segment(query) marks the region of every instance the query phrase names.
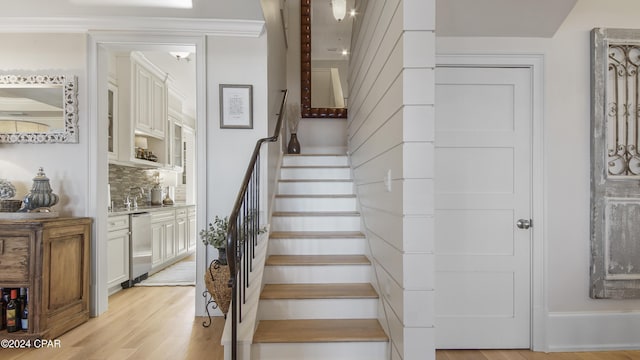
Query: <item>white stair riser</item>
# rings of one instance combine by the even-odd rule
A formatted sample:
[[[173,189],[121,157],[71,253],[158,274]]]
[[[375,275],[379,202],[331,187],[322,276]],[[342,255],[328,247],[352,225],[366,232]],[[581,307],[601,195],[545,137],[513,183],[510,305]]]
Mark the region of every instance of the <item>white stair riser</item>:
[[[363,238],[327,238],[317,239],[313,238],[295,239],[272,239],[269,240],[268,255],[353,255],[364,254],[366,250],[366,240]]]
[[[353,183],[349,181],[339,182],[325,182],[320,181],[316,182],[280,182],[278,186],[278,194],[295,195],[303,195],[307,194],[316,195],[349,195],[354,193]]]
[[[316,283],[365,283],[370,282],[371,276],[371,265],[337,265],[315,266],[296,266],[266,266],[264,272],[264,278],[263,282],[267,284],[293,284]]]
[[[281,168],[281,179],[350,179],[351,177],[350,168]]]
[[[360,231],[360,216],[273,216],[271,226],[274,231]]]
[[[275,203],[274,211],[284,211],[288,212],[293,211],[295,212],[300,211],[356,211],[356,200],[354,197],[344,198],[333,198],[329,197],[325,198],[311,198],[297,197],[293,198],[285,197],[277,197]]]
[[[348,166],[348,160],[346,156],[285,156],[283,159],[283,166]]]
[[[258,316],[260,320],[306,319],[375,319],[378,315],[377,311],[378,299],[310,299],[298,300],[294,299],[260,300]]]
[[[325,360],[329,359],[334,360],[388,360],[388,342],[332,342],[328,343],[258,343],[252,345],[251,360]]]

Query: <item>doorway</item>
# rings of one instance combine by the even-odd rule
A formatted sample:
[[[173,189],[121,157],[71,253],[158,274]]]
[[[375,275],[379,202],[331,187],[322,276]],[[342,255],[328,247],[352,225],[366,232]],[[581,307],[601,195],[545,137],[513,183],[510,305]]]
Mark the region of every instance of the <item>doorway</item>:
[[[91,157],[95,160],[91,165],[90,173],[95,175],[91,185],[94,196],[91,200],[95,209],[94,240],[92,244],[92,271],[91,292],[93,304],[91,314],[97,316],[106,311],[108,306],[107,265],[107,222],[108,218],[107,205],[107,187],[109,172],[108,159],[106,155],[109,151],[107,117],[109,80],[111,71],[110,66],[110,57],[114,52],[119,53],[136,51],[148,53],[150,57],[161,53],[168,56],[169,51],[190,51],[196,68],[194,136],[187,147],[196,155],[196,161],[188,165],[188,170],[192,172],[193,187],[198,195],[202,195],[206,191],[205,186],[206,177],[204,172],[206,160],[204,151],[200,151],[200,147],[204,146],[205,102],[205,93],[206,89],[204,36],[178,36],[166,34],[118,34],[97,32],[91,33],[88,64],[89,103],[98,105],[90,110],[92,121],[90,133],[93,140]],[[196,240],[196,279],[201,278],[204,266],[204,252]],[[195,309],[204,309],[204,300],[195,296]],[[196,224],[205,223],[203,210],[197,212]],[[197,208],[204,209],[206,204],[197,204],[204,196],[194,196]],[[196,293],[201,293],[204,289],[202,282],[196,282]],[[182,176],[176,176],[176,189],[182,184]],[[176,156],[180,146],[176,146]]]
[[[534,331],[541,315],[536,309],[541,300],[543,267],[539,266],[542,242],[536,243],[539,237],[527,223],[539,215],[542,220],[539,196],[541,177],[533,175],[541,160],[541,146],[533,141],[540,130],[539,100],[535,85],[540,82],[535,66],[540,64],[540,59],[533,59],[533,64],[520,63],[518,58],[496,59],[450,56],[445,60],[440,56],[436,76],[436,308],[436,348],[539,348]],[[543,226],[536,221],[536,232]]]

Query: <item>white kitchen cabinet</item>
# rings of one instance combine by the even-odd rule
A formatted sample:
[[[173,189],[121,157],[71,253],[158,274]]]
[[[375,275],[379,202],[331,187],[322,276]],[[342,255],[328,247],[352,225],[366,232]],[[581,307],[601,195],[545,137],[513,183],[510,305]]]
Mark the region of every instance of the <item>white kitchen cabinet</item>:
[[[110,295],[121,289],[120,284],[129,279],[129,244],[130,240],[129,223],[129,215],[123,215],[110,217],[108,223],[107,250],[107,288]]]
[[[184,97],[171,85],[173,81],[169,81],[168,92],[168,115],[166,139],[167,149],[167,169],[179,172],[182,172],[183,164],[183,141],[182,128],[183,120],[182,105],[184,101]]]
[[[168,132],[167,150],[168,154],[167,159],[167,169],[179,172],[183,172],[183,141],[181,120],[171,115],[170,114],[168,122],[169,134]]]
[[[188,230],[187,212],[187,208],[176,209],[176,248],[177,256],[180,256],[186,253],[188,249]]]
[[[190,206],[187,211],[188,231],[188,249],[191,250],[195,249],[196,241],[198,237],[198,233],[196,225],[197,222],[196,217],[196,210],[195,206]]]
[[[163,263],[164,253],[164,246],[165,238],[164,234],[165,230],[163,223],[153,223],[153,221],[151,225],[152,235],[152,270],[155,270],[161,267]]]
[[[165,232],[165,247],[164,262],[169,262],[176,257],[176,235],[175,237],[176,227],[175,220],[165,223],[166,234]]]
[[[152,212],[152,218],[151,222],[152,230],[152,271],[161,269],[165,265],[175,259],[176,255],[176,238],[175,234],[176,230],[176,210],[156,211]]]
[[[118,89],[114,82],[110,80],[108,86],[108,111],[107,115],[108,119],[108,149],[109,159],[118,159],[118,128],[119,124],[118,117]]]
[[[165,166],[168,154],[165,136],[167,115],[166,90],[165,81],[167,74],[162,72],[137,51],[130,54],[124,54],[116,56],[117,81],[118,86],[117,99],[117,110],[113,114],[118,126],[114,129],[117,141],[114,145],[114,154],[109,157],[110,163],[122,165],[149,168],[161,168]],[[140,137],[147,144],[145,148],[156,156],[157,161],[151,161],[137,157],[136,137]]]
[[[167,118],[167,89],[166,82],[167,74],[162,71],[137,52],[133,52],[131,56],[133,71],[133,80],[132,84],[133,94],[133,118],[136,133],[161,139],[165,139],[165,121]]]

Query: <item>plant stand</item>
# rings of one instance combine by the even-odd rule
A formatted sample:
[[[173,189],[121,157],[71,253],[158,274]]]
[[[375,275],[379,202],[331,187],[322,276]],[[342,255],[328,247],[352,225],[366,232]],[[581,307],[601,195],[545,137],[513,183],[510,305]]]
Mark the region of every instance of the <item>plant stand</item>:
[[[208,317],[208,321],[203,322],[203,327],[209,327],[211,323],[211,316],[209,310],[210,305],[214,309],[218,308],[224,313],[225,320],[229,309],[231,298],[231,293],[232,289],[228,286],[230,275],[228,265],[221,265],[217,259],[210,263],[208,270],[204,276],[205,284],[207,289],[202,293],[206,300],[206,305],[205,305]]]

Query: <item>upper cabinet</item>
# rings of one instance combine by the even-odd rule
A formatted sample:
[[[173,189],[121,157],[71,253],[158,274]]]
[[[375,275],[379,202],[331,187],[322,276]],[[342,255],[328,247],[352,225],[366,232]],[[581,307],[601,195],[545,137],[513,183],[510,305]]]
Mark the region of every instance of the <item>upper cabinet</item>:
[[[109,159],[117,159],[118,155],[118,146],[117,142],[118,136],[118,116],[117,112],[118,106],[118,90],[115,81],[110,80],[108,87],[108,147]]]
[[[141,53],[133,52],[129,54],[121,54],[116,56],[117,79],[118,83],[116,116],[118,125],[114,130],[117,135],[113,140],[114,150],[110,156],[111,162],[124,165],[154,168],[164,167],[167,161],[166,133],[167,107],[167,89],[166,80],[168,75],[150,62]]]
[[[195,128],[195,120],[185,114],[184,107],[188,99],[179,89],[182,83],[150,61],[140,52],[114,54],[112,59],[114,72],[109,82],[108,97],[108,114],[109,126],[108,143],[109,161],[114,164],[148,168],[158,168],[180,172],[184,170],[185,132]],[[168,66],[151,55],[149,57],[161,66]]]
[[[176,171],[181,172],[183,168],[183,139],[182,130],[183,122],[182,105],[184,100],[182,95],[170,85],[168,91],[168,116],[167,127],[168,131],[167,136],[167,168]]]
[[[167,87],[166,83],[167,75],[150,62],[141,54],[135,52],[131,54],[132,78],[132,88],[134,100],[133,107],[133,120],[135,124],[135,131],[137,134],[149,136],[159,139],[165,139],[165,121],[167,118]]]

